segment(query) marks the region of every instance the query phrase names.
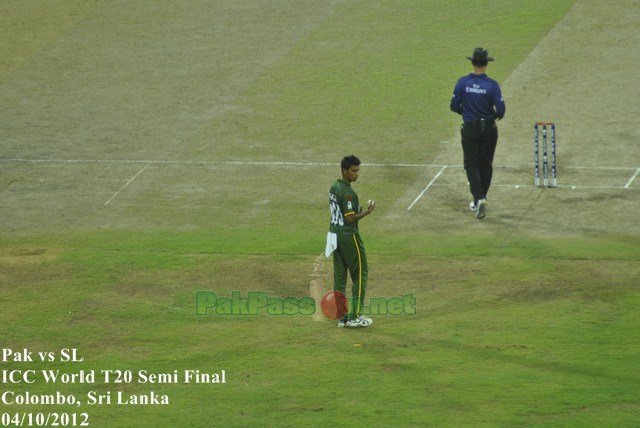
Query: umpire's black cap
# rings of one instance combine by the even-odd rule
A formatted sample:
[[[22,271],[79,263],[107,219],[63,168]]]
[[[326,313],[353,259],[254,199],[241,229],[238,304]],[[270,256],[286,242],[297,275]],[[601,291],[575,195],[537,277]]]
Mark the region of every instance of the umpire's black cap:
[[[494,61],[494,58],[488,56],[488,50],[484,48],[479,47],[474,50],[472,57],[467,57],[467,59],[476,62],[483,62]]]

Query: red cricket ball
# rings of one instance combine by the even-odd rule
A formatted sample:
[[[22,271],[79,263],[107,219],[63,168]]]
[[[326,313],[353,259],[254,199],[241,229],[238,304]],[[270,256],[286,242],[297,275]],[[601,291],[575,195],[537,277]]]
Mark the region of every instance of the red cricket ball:
[[[347,300],[344,294],[338,291],[328,291],[323,297],[321,301],[321,306],[323,314],[329,319],[334,320],[341,319],[347,312]]]

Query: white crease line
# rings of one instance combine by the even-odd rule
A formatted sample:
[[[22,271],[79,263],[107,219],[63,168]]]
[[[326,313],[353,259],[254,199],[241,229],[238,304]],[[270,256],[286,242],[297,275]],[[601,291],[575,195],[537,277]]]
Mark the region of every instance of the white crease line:
[[[629,188],[621,186],[607,186],[585,185],[558,185],[554,187],[534,186],[534,184],[506,184],[492,183],[490,187],[500,187],[520,189],[526,189],[534,187],[540,189],[555,189],[553,188],[564,189],[576,190],[583,189],[601,189],[605,190],[610,189],[614,190],[629,189],[633,190],[633,188]],[[464,185],[462,183],[447,183],[443,184],[435,184],[431,187],[462,187]],[[464,184],[467,188],[468,184]]]
[[[146,165],[141,169],[118,190],[109,200],[105,202],[105,206],[107,205],[135,180],[137,177],[149,167],[149,165]]]
[[[439,177],[445,170],[447,167],[447,165],[444,165],[440,170],[429,183],[415,199],[412,203],[407,209],[407,210],[411,210],[413,207],[429,189],[435,182]]]
[[[71,164],[90,163],[137,164],[135,163],[172,165],[246,165],[269,166],[334,166],[339,165],[339,162],[306,162],[284,161],[226,161],[188,160],[184,161],[176,160],[137,160],[115,159],[37,159],[14,158],[10,159],[0,159],[0,162],[39,163],[67,163]],[[442,164],[425,164],[403,163],[363,163],[362,166],[381,167],[407,167],[411,168],[434,167],[442,167]],[[448,165],[454,167],[463,165]]]
[[[640,172],[640,168],[637,168],[635,173],[629,180],[625,185],[624,188],[627,189],[631,186],[632,182],[636,179]]]

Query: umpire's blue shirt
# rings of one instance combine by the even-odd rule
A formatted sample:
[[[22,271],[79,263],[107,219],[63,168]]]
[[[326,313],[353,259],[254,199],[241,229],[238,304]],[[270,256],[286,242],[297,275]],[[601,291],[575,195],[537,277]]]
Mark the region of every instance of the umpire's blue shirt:
[[[500,119],[504,116],[506,109],[499,84],[484,73],[479,75],[472,73],[459,79],[456,84],[450,106],[451,110],[462,115],[464,122],[470,122],[482,119]]]

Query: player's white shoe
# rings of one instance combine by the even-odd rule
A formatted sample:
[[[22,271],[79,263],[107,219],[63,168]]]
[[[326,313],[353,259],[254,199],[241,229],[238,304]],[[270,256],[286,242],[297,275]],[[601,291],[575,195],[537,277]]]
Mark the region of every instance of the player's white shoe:
[[[340,329],[341,328],[345,327],[345,321],[341,320],[339,320],[337,325]]]
[[[359,316],[358,318],[352,320],[348,320],[345,325],[345,327],[354,328],[358,328],[367,327],[373,324],[373,320],[369,318],[367,318],[363,316]]]
[[[476,210],[476,206],[474,202],[475,201],[471,201],[469,204],[469,208],[470,210],[475,212]]]

